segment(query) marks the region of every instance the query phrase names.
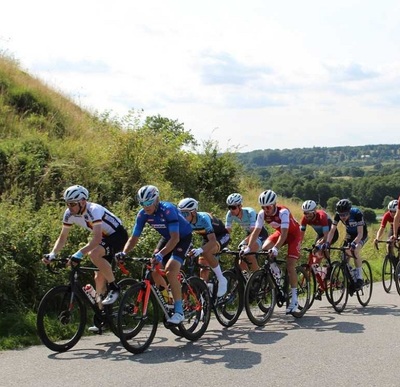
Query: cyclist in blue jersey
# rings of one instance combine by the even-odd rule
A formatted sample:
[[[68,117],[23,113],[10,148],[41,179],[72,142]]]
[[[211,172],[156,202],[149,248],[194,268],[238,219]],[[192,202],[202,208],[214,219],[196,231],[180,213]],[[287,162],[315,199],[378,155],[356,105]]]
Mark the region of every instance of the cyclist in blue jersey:
[[[255,227],[257,217],[257,213],[252,207],[243,207],[243,198],[241,194],[237,193],[232,193],[227,198],[226,203],[228,206],[228,211],[226,215],[225,226],[226,230],[231,234],[233,223],[238,223],[246,233],[246,237],[239,243],[239,249],[243,249],[248,246],[250,235]],[[253,272],[259,269],[259,266],[256,257],[253,255],[248,255],[246,258],[248,265],[242,260],[240,264],[242,270],[248,270]],[[251,251],[257,251],[261,250],[262,246],[268,235],[266,228],[262,227],[259,235],[254,244],[250,247]]]
[[[227,292],[227,281],[223,274],[218,261],[215,257],[222,249],[228,245],[230,238],[229,234],[225,227],[224,223],[219,219],[205,212],[198,212],[198,202],[192,198],[186,198],[179,201],[178,208],[181,213],[190,224],[194,233],[201,235],[203,239],[203,243],[202,247],[191,250],[189,255],[193,257],[199,257],[199,263],[205,265],[209,265],[216,275],[218,283],[217,297],[221,297]],[[207,282],[209,271],[203,268],[200,272],[200,277]]]
[[[148,224],[158,232],[162,236],[154,252],[153,264],[160,263],[165,267],[166,274],[170,285],[174,301],[175,313],[167,322],[178,325],[183,321],[184,317],[183,312],[181,287],[178,278],[180,269],[191,246],[192,238],[192,230],[191,226],[172,203],[159,200],[159,191],[155,186],[147,185],[139,189],[137,196],[140,204],[143,208],[138,213],[133,229],[132,234],[125,245],[122,252],[116,255],[116,259],[123,260],[124,256],[135,247],[137,243],[145,225]],[[167,286],[164,280],[159,274],[153,272],[153,276],[155,283],[161,287]]]
[[[362,265],[361,250],[368,238],[367,226],[366,225],[363,214],[358,208],[352,207],[352,203],[347,199],[342,199],[336,203],[336,213],[333,221],[332,226],[327,238],[326,247],[329,247],[334,236],[339,220],[344,224],[346,231],[346,236],[343,242],[343,246],[350,246],[346,253],[354,258],[356,269],[356,285],[358,290],[364,285],[362,277]]]

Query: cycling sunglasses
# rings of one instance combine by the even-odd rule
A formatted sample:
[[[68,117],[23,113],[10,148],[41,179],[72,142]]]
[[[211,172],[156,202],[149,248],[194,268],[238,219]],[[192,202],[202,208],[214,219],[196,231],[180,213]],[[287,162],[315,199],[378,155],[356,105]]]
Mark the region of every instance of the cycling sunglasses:
[[[235,210],[239,207],[235,205],[230,205],[232,206],[228,206],[228,209],[233,210]]]
[[[152,205],[154,203],[155,199],[151,200],[143,201],[139,202],[142,207],[148,207]]]
[[[71,208],[75,207],[80,203],[76,202],[66,202],[67,207]]]

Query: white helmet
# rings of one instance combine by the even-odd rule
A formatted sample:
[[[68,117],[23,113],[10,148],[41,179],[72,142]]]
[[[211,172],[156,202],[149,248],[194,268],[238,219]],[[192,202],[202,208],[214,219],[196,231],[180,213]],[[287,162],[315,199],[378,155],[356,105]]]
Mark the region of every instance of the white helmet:
[[[313,200],[306,200],[302,205],[302,211],[305,212],[314,211],[316,209],[317,205]]]
[[[178,204],[178,209],[181,211],[189,211],[198,210],[198,201],[192,198],[183,198]]]
[[[235,205],[237,206],[242,204],[243,202],[243,198],[241,194],[237,193],[232,193],[227,197],[226,204],[229,206]]]
[[[398,206],[398,200],[394,200],[390,201],[388,205],[388,209],[389,211],[393,211],[393,212],[397,210]]]
[[[260,194],[258,200],[260,205],[263,206],[271,205],[275,205],[277,200],[277,196],[276,193],[271,190],[266,190]]]
[[[89,196],[89,194],[88,190],[84,187],[80,185],[73,185],[75,186],[71,186],[65,190],[63,197],[66,202],[76,202],[82,199],[86,199],[87,200]]]
[[[138,191],[137,197],[140,203],[141,203],[153,200],[153,201],[159,197],[159,192],[158,188],[152,185],[148,185],[141,187]]]

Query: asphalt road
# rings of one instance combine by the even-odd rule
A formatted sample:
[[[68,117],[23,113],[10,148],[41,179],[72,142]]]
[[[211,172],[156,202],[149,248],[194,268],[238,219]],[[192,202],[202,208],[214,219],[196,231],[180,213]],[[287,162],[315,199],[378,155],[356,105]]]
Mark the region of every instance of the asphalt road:
[[[72,350],[61,354],[53,353],[44,346],[36,346],[21,350],[0,352],[1,386],[40,386],[44,387],[73,386],[97,387],[106,386],[155,386],[159,387],[192,386],[308,386],[339,385],[362,386],[400,386],[399,364],[400,356],[400,345],[397,340],[400,330],[400,297],[395,290],[388,294],[384,292],[381,283],[375,283],[370,305],[364,308],[359,305],[355,296],[350,298],[346,309],[340,316],[324,301],[317,301],[301,320],[284,315],[284,310],[278,308],[270,322],[263,328],[254,327],[249,321],[244,311],[236,325],[228,329],[222,328],[213,316],[208,330],[201,340],[193,343],[177,337],[160,325],[153,343],[144,354],[133,355],[126,351],[112,334],[85,337]]]

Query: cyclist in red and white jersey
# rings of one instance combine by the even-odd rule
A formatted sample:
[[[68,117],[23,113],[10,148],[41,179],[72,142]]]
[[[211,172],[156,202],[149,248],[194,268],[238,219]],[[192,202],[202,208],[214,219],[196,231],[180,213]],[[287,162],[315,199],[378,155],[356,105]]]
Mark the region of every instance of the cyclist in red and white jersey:
[[[393,200],[389,202],[387,209],[388,209],[383,216],[381,222],[380,227],[377,232],[376,237],[374,240],[374,244],[376,245],[378,240],[381,238],[388,223],[390,227],[388,234],[388,238],[390,238],[393,234],[393,225],[394,219],[398,205],[398,200]],[[391,244],[387,244],[386,249],[387,247],[387,251],[388,255],[394,253],[391,251],[392,247]],[[397,235],[399,234],[399,230],[397,230]]]
[[[281,205],[277,205],[277,194],[271,190],[266,190],[259,195],[259,203],[263,209],[258,214],[256,223],[253,231],[250,236],[249,245],[252,245],[257,239],[265,223],[277,230],[268,237],[262,246],[263,250],[269,250],[272,256],[276,257],[280,248],[284,245],[288,244],[288,249],[286,259],[292,297],[290,305],[286,310],[286,315],[298,311],[297,286],[296,264],[300,254],[301,237],[300,226],[296,219],[293,216],[288,208]],[[250,247],[244,250],[245,253],[250,252]]]

